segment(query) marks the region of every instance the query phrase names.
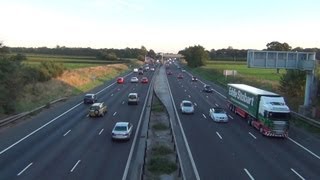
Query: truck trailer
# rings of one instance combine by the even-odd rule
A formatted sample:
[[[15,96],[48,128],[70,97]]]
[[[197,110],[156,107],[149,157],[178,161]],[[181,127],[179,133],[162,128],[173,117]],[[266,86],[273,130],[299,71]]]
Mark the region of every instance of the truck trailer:
[[[275,93],[264,90],[247,85],[243,84],[228,84],[228,93],[227,97],[228,103],[228,108],[233,112],[239,115],[246,120],[248,124],[254,127],[259,130],[262,134],[266,136],[281,137],[288,137],[289,123],[290,117],[290,110],[288,106],[287,106],[283,97]]]

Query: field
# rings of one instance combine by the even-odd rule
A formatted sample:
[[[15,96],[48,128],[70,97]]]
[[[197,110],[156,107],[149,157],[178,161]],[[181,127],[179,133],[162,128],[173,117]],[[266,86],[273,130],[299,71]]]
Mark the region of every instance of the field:
[[[245,61],[236,62],[232,61],[223,61],[216,60],[212,61],[208,61],[206,66],[200,67],[193,69],[189,69],[192,71],[208,80],[213,81],[225,87],[227,83],[243,83],[248,84],[253,86],[257,86],[271,91],[278,91],[279,81],[282,74],[285,73],[285,70],[280,70],[278,75],[275,69],[260,69],[248,68]],[[237,71],[237,75],[233,76],[224,76],[223,73],[224,70],[233,70]]]
[[[122,63],[124,62],[129,63],[126,59],[125,61],[121,60],[97,60],[95,57],[91,56],[74,56],[52,55],[32,54],[26,54],[27,60],[23,62],[29,65],[33,66],[37,66],[40,62],[45,61],[53,61],[59,63],[63,63],[66,69],[74,69],[87,67],[91,67],[104,65],[109,64],[115,64]]]

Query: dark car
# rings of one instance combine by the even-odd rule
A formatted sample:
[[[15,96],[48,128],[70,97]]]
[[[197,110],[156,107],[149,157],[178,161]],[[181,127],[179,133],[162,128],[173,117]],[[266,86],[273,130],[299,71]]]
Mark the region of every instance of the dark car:
[[[92,104],[96,102],[97,102],[97,98],[95,94],[86,94],[84,98],[84,104],[91,103]]]
[[[203,89],[203,93],[204,92],[212,93],[213,91],[213,90],[210,85],[204,85]]]
[[[167,75],[172,75],[172,73],[173,72],[169,71],[168,70]]]
[[[178,74],[177,78],[179,79],[183,79],[183,75],[182,74]]]
[[[143,70],[139,70],[138,74],[141,75],[143,75],[144,74]]]

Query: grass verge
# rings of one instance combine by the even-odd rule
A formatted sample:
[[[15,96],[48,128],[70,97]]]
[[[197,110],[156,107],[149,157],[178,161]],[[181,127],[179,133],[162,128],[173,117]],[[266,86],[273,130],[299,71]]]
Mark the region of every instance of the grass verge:
[[[168,128],[168,126],[163,123],[158,123],[156,124],[155,124],[151,127],[155,130],[167,130]]]
[[[163,173],[167,174],[171,174],[173,172],[177,170],[177,165],[173,162],[163,157],[155,156],[154,158],[153,156],[149,162],[148,170],[154,173],[159,174]]]
[[[153,155],[157,156],[161,155],[165,155],[173,153],[173,150],[172,150],[168,147],[164,145],[158,145],[154,147],[153,146],[152,151]]]

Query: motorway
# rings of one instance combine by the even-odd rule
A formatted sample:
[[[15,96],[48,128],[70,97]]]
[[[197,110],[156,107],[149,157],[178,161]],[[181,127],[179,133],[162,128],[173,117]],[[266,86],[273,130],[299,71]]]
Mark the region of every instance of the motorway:
[[[130,83],[129,81],[132,76],[142,76],[129,72],[125,77],[126,84],[117,84],[113,81],[108,82],[104,85],[93,90],[97,94],[99,102],[105,102],[108,106],[108,113],[103,117],[93,118],[87,117],[89,105],[82,104],[83,95],[71,98],[67,101],[56,105],[39,113],[31,118],[14,126],[0,130],[0,179],[78,179],[122,179],[133,143],[133,138],[127,142],[111,142],[111,131],[115,123],[121,121],[133,122],[135,134],[137,126],[144,112],[143,111],[150,84]],[[189,115],[178,113],[200,179],[208,180],[215,179],[298,179],[320,179],[320,139],[296,127],[291,127],[288,139],[264,137],[258,131],[251,127],[242,119],[231,112],[226,108],[225,89],[210,83],[216,91],[212,93],[202,93],[203,81],[191,82],[191,74],[185,71],[183,79],[177,79],[177,74],[183,72],[171,63],[170,68],[174,75],[167,75],[175,106],[179,109],[180,102],[185,99],[193,101],[195,108],[195,114]],[[229,123],[214,123],[209,116],[209,108],[213,106],[219,106],[226,109],[229,117]],[[139,105],[127,106],[127,95],[131,92],[137,92],[141,95]],[[148,72],[144,75],[151,80],[154,72]]]
[[[91,92],[97,94],[98,102],[104,102],[108,107],[108,113],[103,117],[92,118],[88,116],[88,109],[91,105],[83,104],[83,95],[72,98],[49,109],[43,111],[26,121],[9,128],[2,130],[0,136],[0,179],[25,179],[29,180],[40,179],[93,179],[122,179],[133,140],[132,138],[127,142],[112,142],[111,137],[111,131],[116,122],[123,121],[128,121],[132,123],[134,127],[132,137],[134,137],[139,120],[145,105],[145,101],[150,89],[150,83],[146,84],[138,83],[130,83],[130,77],[135,76],[140,77],[147,76],[150,82],[154,73],[150,71],[142,75],[131,73],[125,74],[125,84],[118,84],[113,81],[95,89]],[[127,95],[131,92],[138,92],[140,96],[140,101],[138,105],[127,105]]]
[[[212,93],[202,92],[204,81],[191,82],[191,74],[188,72],[183,73],[172,63],[168,70],[172,71],[173,75],[168,75],[168,79],[174,100],[175,106],[179,109],[182,100],[191,100],[195,106],[195,114],[189,115],[179,113],[179,117],[194,159],[200,178],[205,180],[216,179],[288,179],[292,180],[297,179],[320,179],[320,140],[317,138],[296,128],[291,128],[288,139],[265,137],[252,127],[248,126],[246,122],[241,117],[234,114],[227,109],[225,96],[227,91],[211,83],[216,92]],[[229,123],[216,123],[211,120],[209,116],[209,107],[217,106],[225,108],[229,117]],[[184,79],[176,79],[179,73],[184,75]]]

